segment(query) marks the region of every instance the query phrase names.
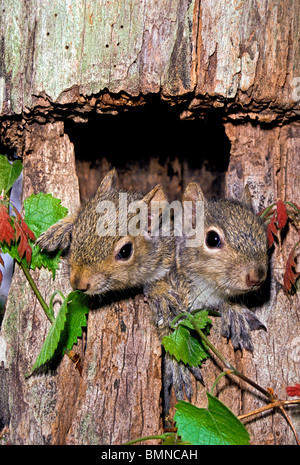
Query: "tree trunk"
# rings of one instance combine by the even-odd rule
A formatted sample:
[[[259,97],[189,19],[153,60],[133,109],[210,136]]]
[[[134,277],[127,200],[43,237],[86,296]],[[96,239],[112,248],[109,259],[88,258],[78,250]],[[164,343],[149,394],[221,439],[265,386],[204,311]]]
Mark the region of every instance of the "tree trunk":
[[[220,332],[219,323],[215,317],[211,340],[223,355],[244,374],[264,388],[272,387],[280,399],[286,399],[286,386],[295,384],[299,378],[299,304],[296,297],[289,300],[283,289],[283,277],[288,254],[297,239],[297,234],[291,230],[281,252],[276,248],[271,265],[271,280],[265,284],[261,304],[254,311],[267,330],[253,331],[254,354],[233,352],[232,347],[219,337]],[[244,184],[248,184],[251,192],[254,196],[254,208],[259,211],[279,198],[299,203],[299,192],[298,186],[300,127],[298,123],[270,130],[249,124],[239,125],[228,123],[224,127],[231,143],[230,162],[226,177],[226,194],[240,198]],[[252,444],[294,444],[293,433],[278,410],[262,414],[254,422],[252,417],[245,423],[252,439]],[[222,379],[217,387],[218,397],[238,415],[244,414],[266,405],[266,400],[261,394],[246,383],[238,381],[232,375],[229,379]],[[209,391],[220,370],[220,362],[215,357],[205,363],[204,376]],[[300,429],[299,408],[288,410],[296,430]],[[195,390],[194,402],[198,405],[206,402],[202,388]]]
[[[243,185],[248,183],[257,212],[279,198],[299,203],[300,81],[299,47],[300,3],[292,1],[228,2],[205,0],[173,0],[132,2],[127,0],[107,2],[61,1],[53,2],[2,0],[0,23],[1,44],[0,69],[0,132],[3,150],[13,149],[23,160],[23,200],[32,193],[51,192],[72,212],[95,191],[102,177],[113,165],[118,169],[120,186],[146,192],[157,183],[164,184],[170,200],[179,199],[188,181],[198,181],[207,195],[240,195]],[[9,427],[9,442],[13,444],[121,444],[133,438],[162,432],[161,377],[161,347],[146,303],[141,295],[89,311],[87,330],[77,345],[83,369],[82,377],[67,357],[59,364],[25,379],[49,330],[49,324],[17,264],[0,334],[0,425]],[[276,248],[263,300],[255,311],[268,330],[253,333],[255,354],[234,352],[231,345],[220,337],[220,320],[214,317],[211,340],[234,365],[265,388],[272,387],[280,398],[286,398],[286,386],[299,382],[299,305],[296,297],[288,300],[282,287],[285,262],[296,237],[291,228],[281,250]],[[290,428],[279,411],[271,411],[254,420],[245,421],[253,444],[294,444],[295,440]],[[237,414],[245,413],[265,404],[266,400],[246,384],[230,376],[219,381],[217,396]],[[54,282],[45,269],[31,273],[47,302],[54,289],[61,289],[66,295],[71,286],[62,266]],[[220,372],[221,364],[213,357],[203,365],[203,375],[208,390]],[[193,402],[200,407],[206,405],[205,389],[194,382]],[[300,433],[299,409],[289,409],[295,429]]]

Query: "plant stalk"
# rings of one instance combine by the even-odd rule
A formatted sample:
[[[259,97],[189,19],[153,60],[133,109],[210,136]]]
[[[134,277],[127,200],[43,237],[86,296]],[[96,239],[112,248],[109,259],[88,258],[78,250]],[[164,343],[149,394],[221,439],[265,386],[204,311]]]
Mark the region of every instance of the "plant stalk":
[[[214,346],[201,330],[198,328],[196,320],[191,314],[187,314],[187,316],[190,320],[194,328],[200,337],[214,354],[218,357],[231,372],[238,377],[249,384],[256,389],[266,396],[272,402],[274,402],[274,398],[272,394],[268,391],[263,388],[235,368]]]
[[[52,314],[50,313],[49,308],[42,296],[29,272],[28,268],[21,262],[18,262],[25,275],[25,276],[31,287],[42,307],[49,321],[53,324],[55,320]]]
[[[166,434],[163,434],[159,435],[155,435],[147,436],[131,440],[125,443],[124,445],[130,445],[135,444],[139,442],[150,440],[152,439],[165,440],[167,436]]]

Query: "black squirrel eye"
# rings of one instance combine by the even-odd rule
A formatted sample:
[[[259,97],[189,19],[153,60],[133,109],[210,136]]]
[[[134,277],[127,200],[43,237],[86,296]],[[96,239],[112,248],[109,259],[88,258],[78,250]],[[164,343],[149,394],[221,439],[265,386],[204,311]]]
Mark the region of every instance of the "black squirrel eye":
[[[133,246],[132,248],[132,243],[129,242],[129,243],[124,244],[119,251],[119,252],[117,255],[117,259],[120,260],[126,260],[130,258],[132,254]]]
[[[221,248],[223,244],[219,235],[216,231],[209,231],[206,236],[206,241],[205,239],[206,245],[210,248]]]

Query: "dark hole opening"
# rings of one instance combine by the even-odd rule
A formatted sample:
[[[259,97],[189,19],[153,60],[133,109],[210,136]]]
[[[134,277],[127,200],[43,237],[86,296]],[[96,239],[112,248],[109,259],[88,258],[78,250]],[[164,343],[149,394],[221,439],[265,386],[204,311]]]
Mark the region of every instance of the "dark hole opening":
[[[88,123],[76,123],[70,120],[65,123],[65,131],[69,136],[75,148],[77,172],[82,200],[90,198],[95,192],[103,176],[114,166],[118,171],[120,187],[147,192],[158,183],[164,184],[169,200],[180,199],[187,182],[198,181],[207,197],[224,195],[225,175],[229,163],[230,143],[226,135],[221,114],[215,110],[208,112],[204,120],[180,120],[180,106],[171,107],[163,103],[154,101],[142,107],[133,108],[115,115],[99,115],[95,113],[90,115]]]

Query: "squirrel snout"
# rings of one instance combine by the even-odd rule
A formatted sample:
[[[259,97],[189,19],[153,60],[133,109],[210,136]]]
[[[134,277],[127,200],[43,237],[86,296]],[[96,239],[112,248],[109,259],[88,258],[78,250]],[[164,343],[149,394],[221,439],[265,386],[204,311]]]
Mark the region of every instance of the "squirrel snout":
[[[266,273],[264,269],[262,267],[258,267],[250,270],[246,275],[245,281],[248,288],[251,288],[260,286],[264,281],[266,277]]]
[[[71,273],[70,280],[71,285],[74,290],[79,290],[83,292],[84,292],[88,291],[90,287],[89,278],[83,275],[82,275],[75,273]]]

